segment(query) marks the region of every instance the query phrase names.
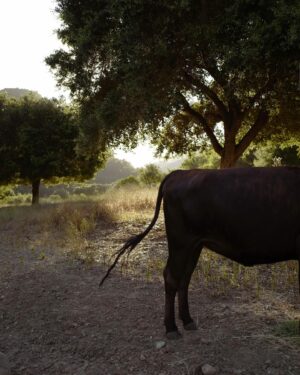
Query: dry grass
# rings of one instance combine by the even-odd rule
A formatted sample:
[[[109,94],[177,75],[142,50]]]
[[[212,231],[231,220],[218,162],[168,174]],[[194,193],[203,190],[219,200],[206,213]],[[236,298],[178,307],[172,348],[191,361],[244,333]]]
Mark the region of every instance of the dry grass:
[[[114,212],[118,219],[122,221],[130,221],[138,219],[140,220],[151,217],[153,213],[157,196],[157,188],[132,188],[130,189],[125,189],[111,190],[107,192],[101,196],[101,203],[108,207],[111,212]]]
[[[63,231],[69,226],[74,226],[77,230],[85,232],[92,229],[92,224],[97,220],[101,220],[108,221],[113,220],[113,214],[105,204],[96,204],[93,202],[66,202],[64,203],[43,205],[35,207],[31,206],[24,206],[4,207],[0,208],[0,225],[7,226],[12,225],[19,229],[25,226],[36,229]]]
[[[153,213],[153,208],[156,197],[156,189],[121,189],[117,190],[111,190],[104,194],[92,197],[90,200],[74,200],[73,196],[71,201],[48,203],[35,207],[27,205],[13,206],[0,206],[0,228],[6,228],[9,233],[14,233],[10,237],[6,239],[13,247],[20,248],[25,246],[34,251],[32,249],[49,247],[61,249],[74,258],[79,259],[87,263],[94,263],[99,257],[96,247],[91,246],[89,237],[94,231],[97,225],[103,226],[120,221],[133,221],[138,218],[143,220],[149,215]]]
[[[79,259],[88,264],[100,261],[106,264],[110,263],[109,259],[115,249],[114,243],[117,238],[111,239],[112,245],[110,249],[105,248],[105,252],[100,257],[98,246],[94,245],[93,235],[98,238],[103,233],[102,229],[121,222],[125,234],[128,229],[126,224],[132,224],[134,229],[137,223],[147,223],[153,215],[157,194],[157,189],[125,189],[111,190],[88,201],[78,201],[48,204],[37,207],[26,206],[0,207],[0,228],[7,229],[6,233],[10,233],[10,237],[5,239],[14,247],[26,247],[32,251],[47,247],[60,249],[73,258]],[[203,284],[210,287],[212,293],[217,295],[225,293],[227,289],[246,287],[255,290],[257,297],[264,288],[274,291],[288,287],[297,295],[298,289],[297,275],[298,267],[296,262],[287,262],[266,266],[247,268],[213,253],[209,251],[203,251],[194,275],[193,280],[195,285]],[[120,266],[122,272],[128,275],[140,274],[149,281],[161,276],[165,263],[167,252],[165,239],[161,240],[164,235],[163,225],[160,221],[161,228],[156,227],[131,255],[129,259],[124,259]],[[155,254],[148,249],[159,236],[159,245],[155,242]],[[40,258],[44,258],[44,250],[37,250]]]
[[[215,295],[222,295],[228,290],[234,288],[242,288],[253,289],[258,298],[262,291],[266,289],[272,291],[281,291],[288,288],[290,295],[298,296],[298,263],[294,261],[283,262],[270,265],[263,265],[252,267],[245,267],[235,262],[204,249],[201,255],[201,259],[196,268],[194,275],[194,280],[195,284],[202,282],[208,287],[210,287]]]
[[[4,229],[6,234],[5,242],[16,249],[22,249],[26,248],[32,252],[37,252],[42,255],[40,256],[41,260],[45,251],[36,249],[59,249],[77,258],[85,258],[87,262],[91,262],[93,257],[86,249],[88,248],[88,237],[94,230],[97,222],[101,222],[105,223],[114,220],[113,214],[105,205],[92,202],[67,202],[55,204],[43,205],[37,207],[26,206],[4,207],[0,208],[0,227]]]

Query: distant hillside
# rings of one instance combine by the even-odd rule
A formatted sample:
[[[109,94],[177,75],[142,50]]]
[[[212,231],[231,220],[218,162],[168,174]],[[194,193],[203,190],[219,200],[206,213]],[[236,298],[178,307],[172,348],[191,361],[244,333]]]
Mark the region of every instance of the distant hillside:
[[[162,171],[163,172],[168,172],[173,170],[180,169],[182,163],[184,159],[180,159],[182,158],[179,159],[163,160],[158,161],[160,162],[155,163]]]
[[[0,94],[4,94],[11,98],[19,99],[20,98],[27,95],[32,95],[37,98],[41,98],[41,95],[36,91],[32,91],[27,89],[13,88],[5,88],[1,90],[0,89]]]
[[[114,158],[110,158],[106,164],[105,168],[99,171],[96,175],[93,180],[94,182],[102,184],[106,184],[111,183],[120,179],[127,177],[131,175],[135,175],[137,174],[137,170],[127,161]]]

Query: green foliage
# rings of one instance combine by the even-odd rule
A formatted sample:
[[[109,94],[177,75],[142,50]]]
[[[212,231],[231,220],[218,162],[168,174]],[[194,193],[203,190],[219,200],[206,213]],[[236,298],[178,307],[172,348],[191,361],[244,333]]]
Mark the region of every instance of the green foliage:
[[[274,151],[274,156],[279,161],[281,165],[290,166],[300,166],[300,150],[298,146],[294,145],[295,146],[288,146],[283,148],[277,147]]]
[[[136,188],[140,186],[140,182],[137,177],[133,176],[128,176],[128,177],[118,180],[114,186],[115,189],[128,188]]]
[[[299,145],[280,145],[269,142],[264,145],[258,148],[254,152],[254,163],[253,161],[254,166],[280,166],[278,165],[287,166],[300,166],[300,149]]]
[[[290,132],[300,132],[300,111],[298,83],[300,46],[300,4],[298,0],[280,1],[213,0],[209,2],[189,0],[177,2],[172,0],[154,1],[141,0],[130,2],[116,0],[108,1],[96,1],[58,0],[57,11],[63,23],[57,35],[68,46],[68,50],[59,50],[47,58],[48,65],[55,70],[59,83],[68,87],[81,104],[110,145],[121,143],[134,146],[141,135],[150,134],[159,151],[180,154],[201,149],[209,142],[220,156],[222,166],[232,166],[242,155],[253,140],[259,136],[266,137],[276,133],[285,136]]]
[[[17,102],[13,100],[6,102],[2,112],[2,117],[0,120],[1,144],[0,155],[6,166],[13,162],[15,167],[11,169],[10,179],[14,181],[22,180],[31,182],[37,179],[42,179],[49,180],[54,177],[58,177],[68,175],[70,171],[74,171],[74,167],[73,163],[76,158],[75,149],[75,142],[78,135],[78,128],[74,122],[71,115],[65,112],[58,102],[52,101],[46,99],[38,100],[34,100],[28,97],[24,97]]]
[[[12,187],[10,186],[1,186],[0,184],[0,200],[2,200],[8,197],[14,196],[14,191]]]
[[[156,165],[152,164],[149,164],[140,170],[139,174],[139,178],[142,183],[147,186],[151,186],[156,185],[161,182],[164,176],[160,170]]]
[[[25,96],[29,96],[38,100],[38,99],[42,99],[41,95],[38,92],[29,90],[28,89],[10,88],[6,88],[1,90],[0,91],[0,95],[4,95],[8,97],[9,98],[19,99]]]
[[[192,153],[189,157],[184,160],[181,166],[182,169],[187,169],[208,168],[217,168],[219,164],[219,159],[218,155],[213,152],[214,151],[210,149],[205,152],[200,153],[202,154],[196,153]]]
[[[31,198],[31,194],[13,194],[2,198],[1,200],[1,204],[8,205],[26,205],[31,202],[32,196]]]
[[[77,115],[73,110],[57,100],[40,99],[33,97],[23,97],[18,100],[12,99],[2,96],[0,100],[0,157],[1,163],[0,182],[4,184],[9,182],[18,183],[29,183],[36,188],[38,194],[40,180],[50,183],[57,182],[57,178],[81,179],[90,178],[98,167],[104,162],[96,152],[89,154],[84,150],[80,148],[81,133],[79,120]]]

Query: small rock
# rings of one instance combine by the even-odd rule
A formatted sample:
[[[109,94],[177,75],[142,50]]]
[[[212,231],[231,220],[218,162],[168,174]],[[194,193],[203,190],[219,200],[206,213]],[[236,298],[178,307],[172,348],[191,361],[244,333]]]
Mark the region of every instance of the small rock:
[[[203,375],[213,375],[217,374],[218,370],[219,369],[208,364],[206,364],[201,367],[201,368]]]
[[[233,375],[239,375],[243,374],[244,370],[240,369],[235,369],[233,370],[232,371]]]
[[[155,344],[156,349],[160,349],[164,347],[165,347],[166,343],[165,341],[157,341]]]
[[[206,344],[211,344],[212,341],[209,339],[202,338],[201,341],[201,343]]]
[[[9,362],[7,357],[4,353],[0,352],[0,375],[11,375],[11,372]]]

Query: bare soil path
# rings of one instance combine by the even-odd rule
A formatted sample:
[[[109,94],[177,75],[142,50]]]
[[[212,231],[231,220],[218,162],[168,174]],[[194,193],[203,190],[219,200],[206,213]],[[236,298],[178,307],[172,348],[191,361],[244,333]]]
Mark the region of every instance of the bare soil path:
[[[246,375],[300,375],[300,347],[292,339],[275,337],[273,330],[277,323],[295,317],[299,308],[290,294],[262,290],[258,298],[253,289],[230,288],[217,296],[208,284],[194,282],[191,291],[191,311],[200,328],[195,332],[183,332],[183,340],[169,341],[165,339],[163,325],[163,312],[164,296],[162,278],[154,271],[157,266],[149,261],[166,255],[166,245],[162,228],[153,231],[136,253],[135,270],[114,272],[101,289],[97,286],[106,268],[99,265],[88,266],[81,262],[67,257],[51,247],[43,249],[43,253],[30,250],[28,235],[24,231],[24,243],[13,246],[13,226],[1,227],[0,244],[0,350],[9,357],[13,375],[123,375],[132,374],[159,375],[200,374],[198,367],[207,363],[218,368],[218,374],[225,375],[241,374]],[[116,249],[128,234],[140,232],[142,224],[121,224],[99,226],[90,240],[90,245],[104,252],[107,245],[112,243]],[[147,266],[138,257],[144,253],[148,254]],[[159,349],[156,344],[163,340]]]

